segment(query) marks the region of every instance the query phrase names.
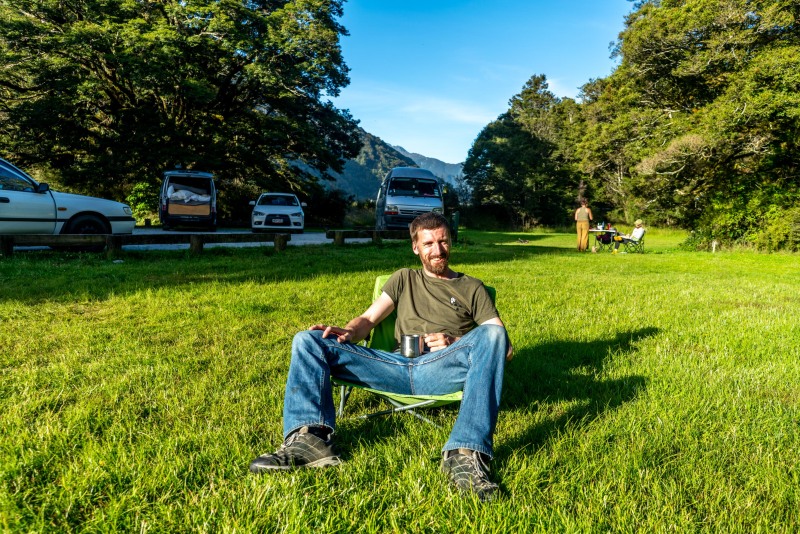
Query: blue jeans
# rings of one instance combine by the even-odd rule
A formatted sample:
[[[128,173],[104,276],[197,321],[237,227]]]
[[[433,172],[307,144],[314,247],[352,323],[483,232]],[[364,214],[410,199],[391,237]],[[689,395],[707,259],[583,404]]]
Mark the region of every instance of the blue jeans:
[[[350,343],[338,343],[334,334],[324,339],[320,330],[301,331],[294,338],[284,402],[284,437],[304,426],[321,425],[335,430],[335,409],[330,378],[332,376],[354,383],[392,393],[430,395],[451,393],[464,390],[459,414],[443,451],[464,448],[478,451],[491,457],[493,453],[493,435],[498,415],[506,353],[509,343],[505,328],[495,325],[483,325],[476,328],[447,348],[411,359],[395,353],[376,350]]]

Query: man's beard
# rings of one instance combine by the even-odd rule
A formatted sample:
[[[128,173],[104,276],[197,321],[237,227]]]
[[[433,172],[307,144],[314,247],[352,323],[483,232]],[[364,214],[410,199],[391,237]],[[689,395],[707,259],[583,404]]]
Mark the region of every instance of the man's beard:
[[[444,254],[434,258],[422,258],[422,262],[425,269],[434,274],[438,276],[444,275],[448,271],[449,267],[449,254]],[[441,261],[434,264],[431,260],[436,259],[441,258],[445,261]]]

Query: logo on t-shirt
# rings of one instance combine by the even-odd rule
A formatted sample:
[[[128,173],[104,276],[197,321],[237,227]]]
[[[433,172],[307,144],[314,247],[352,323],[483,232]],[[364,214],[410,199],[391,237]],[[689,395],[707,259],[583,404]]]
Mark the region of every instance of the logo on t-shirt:
[[[457,305],[457,301],[456,301],[455,297],[451,297],[450,299],[450,303],[452,306],[456,306]]]

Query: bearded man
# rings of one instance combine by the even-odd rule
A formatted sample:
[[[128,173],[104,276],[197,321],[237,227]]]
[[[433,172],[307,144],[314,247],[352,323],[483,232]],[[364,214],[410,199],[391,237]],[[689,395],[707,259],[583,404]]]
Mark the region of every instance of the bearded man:
[[[482,501],[496,497],[498,486],[490,480],[488,463],[493,454],[493,439],[499,408],[505,362],[511,359],[513,350],[504,325],[490,296],[481,281],[450,269],[449,258],[451,243],[447,219],[435,213],[427,213],[416,218],[410,225],[412,249],[422,262],[422,269],[400,269],[393,274],[383,287],[382,293],[363,314],[350,321],[344,328],[318,324],[294,336],[283,410],[284,442],[276,452],[259,456],[250,463],[250,470],[255,473],[311,467],[327,467],[343,463],[334,445],[335,410],[330,376],[367,387],[398,394],[437,395],[464,391],[457,419],[442,452],[441,468],[457,490],[476,494]],[[371,329],[396,309],[397,313],[395,338],[402,334],[422,334],[427,350],[417,358],[408,358],[399,353],[372,349],[356,344],[368,336]]]

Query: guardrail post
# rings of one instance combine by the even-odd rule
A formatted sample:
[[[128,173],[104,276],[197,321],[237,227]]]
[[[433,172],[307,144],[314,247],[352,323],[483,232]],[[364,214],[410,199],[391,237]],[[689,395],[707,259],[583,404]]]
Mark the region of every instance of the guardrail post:
[[[275,234],[274,239],[274,246],[276,251],[282,251],[286,249],[287,243],[287,234]]]
[[[199,234],[191,234],[190,237],[190,254],[201,254],[203,250],[204,244],[203,236]]]
[[[345,235],[344,231],[338,230],[334,232],[334,245],[344,245],[345,243]]]
[[[106,237],[107,257],[112,260],[121,256],[122,248],[122,237],[118,235],[107,235]]]
[[[378,245],[382,243],[382,239],[381,232],[377,230],[373,230],[372,237],[372,243]]]
[[[13,255],[14,243],[14,238],[11,236],[0,236],[0,253],[5,257],[9,258]]]

